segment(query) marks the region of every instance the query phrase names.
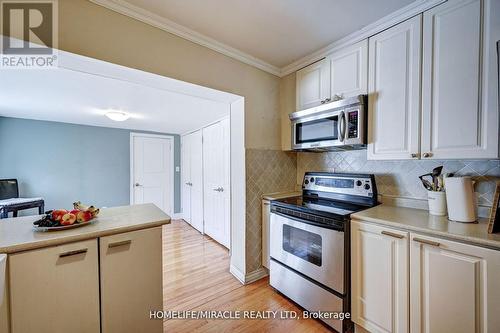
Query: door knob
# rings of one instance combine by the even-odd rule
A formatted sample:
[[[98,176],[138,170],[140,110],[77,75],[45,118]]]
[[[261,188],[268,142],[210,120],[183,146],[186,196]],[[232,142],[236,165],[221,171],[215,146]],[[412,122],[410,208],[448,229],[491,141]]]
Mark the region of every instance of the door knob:
[[[223,192],[224,190],[224,188],[223,187],[219,187],[219,192]]]
[[[135,187],[139,187],[142,186],[140,183],[136,182],[135,185]]]

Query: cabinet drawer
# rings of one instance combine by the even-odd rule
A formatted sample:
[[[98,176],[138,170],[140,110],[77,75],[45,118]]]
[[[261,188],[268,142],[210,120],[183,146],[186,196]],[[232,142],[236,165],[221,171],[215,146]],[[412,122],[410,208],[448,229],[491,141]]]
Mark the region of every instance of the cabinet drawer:
[[[14,254],[9,256],[9,271],[11,314],[11,333],[44,333],[56,333],[79,332],[84,333],[99,332],[100,328],[99,317],[99,292],[97,239]]]
[[[100,264],[102,333],[153,332],[162,332],[162,320],[149,320],[150,310],[163,310],[162,259],[162,227],[153,228],[110,236],[100,238]]]

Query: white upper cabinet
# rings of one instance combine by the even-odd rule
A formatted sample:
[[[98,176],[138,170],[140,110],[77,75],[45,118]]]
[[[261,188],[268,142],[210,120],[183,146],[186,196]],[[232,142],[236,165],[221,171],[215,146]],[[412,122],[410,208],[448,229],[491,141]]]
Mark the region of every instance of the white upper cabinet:
[[[499,20],[491,9],[495,1],[485,0],[456,0],[447,2],[424,13],[423,36],[424,43],[423,52],[422,157],[440,159],[469,158],[498,158],[498,131],[497,78],[488,72],[496,73],[496,40],[500,39],[498,26]],[[490,85],[494,85],[496,89],[491,89]],[[495,32],[497,37],[491,38]]]
[[[308,66],[300,70],[296,73],[296,102],[297,110],[302,110],[333,101],[340,98],[345,98],[367,93],[368,40],[362,41],[339,50],[329,55],[324,59]]]
[[[418,158],[419,148],[420,89],[421,47],[421,16],[419,15],[374,36],[369,39],[369,96],[368,159],[376,160],[393,159],[407,159]]]
[[[325,102],[330,96],[330,78],[329,63],[324,59],[304,68],[298,71],[296,75],[296,100],[297,110],[301,110],[317,106]]]
[[[330,94],[329,96],[332,101],[339,98],[345,98],[367,93],[368,67],[368,40],[365,40],[344,48],[331,54],[326,58],[330,71]]]

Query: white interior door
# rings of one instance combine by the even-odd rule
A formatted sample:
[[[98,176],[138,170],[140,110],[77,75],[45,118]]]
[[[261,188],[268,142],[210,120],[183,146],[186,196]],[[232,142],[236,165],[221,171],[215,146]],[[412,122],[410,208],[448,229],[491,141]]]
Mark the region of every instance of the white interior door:
[[[189,156],[190,162],[190,171],[191,175],[190,180],[190,198],[191,202],[190,213],[191,224],[194,228],[203,233],[204,232],[203,213],[203,152],[202,131],[200,130],[189,135],[190,137],[190,152]]]
[[[229,248],[230,240],[230,186],[229,182],[230,176],[229,151],[229,118],[203,129],[203,148],[204,208],[204,229],[205,233],[223,245]]]
[[[173,212],[172,197],[173,199],[173,162],[172,151],[173,139],[168,137],[137,134],[132,134],[131,139],[133,140],[132,159],[133,164],[132,167],[132,204],[153,203],[166,213],[171,215]]]
[[[182,197],[182,214],[183,218],[187,223],[191,223],[191,160],[190,155],[191,147],[190,143],[191,135],[186,135],[182,137],[181,144],[181,178],[182,180],[181,185],[182,189],[181,193]]]

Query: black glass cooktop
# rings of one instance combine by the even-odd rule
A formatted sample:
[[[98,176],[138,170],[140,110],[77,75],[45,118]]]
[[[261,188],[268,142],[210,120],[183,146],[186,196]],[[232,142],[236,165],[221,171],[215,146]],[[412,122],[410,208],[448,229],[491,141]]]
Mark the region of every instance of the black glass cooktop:
[[[301,196],[292,197],[284,198],[272,201],[272,205],[287,208],[294,210],[298,210],[302,212],[333,218],[339,218],[344,219],[349,218],[350,214],[369,208],[368,207],[351,203],[332,200]]]

